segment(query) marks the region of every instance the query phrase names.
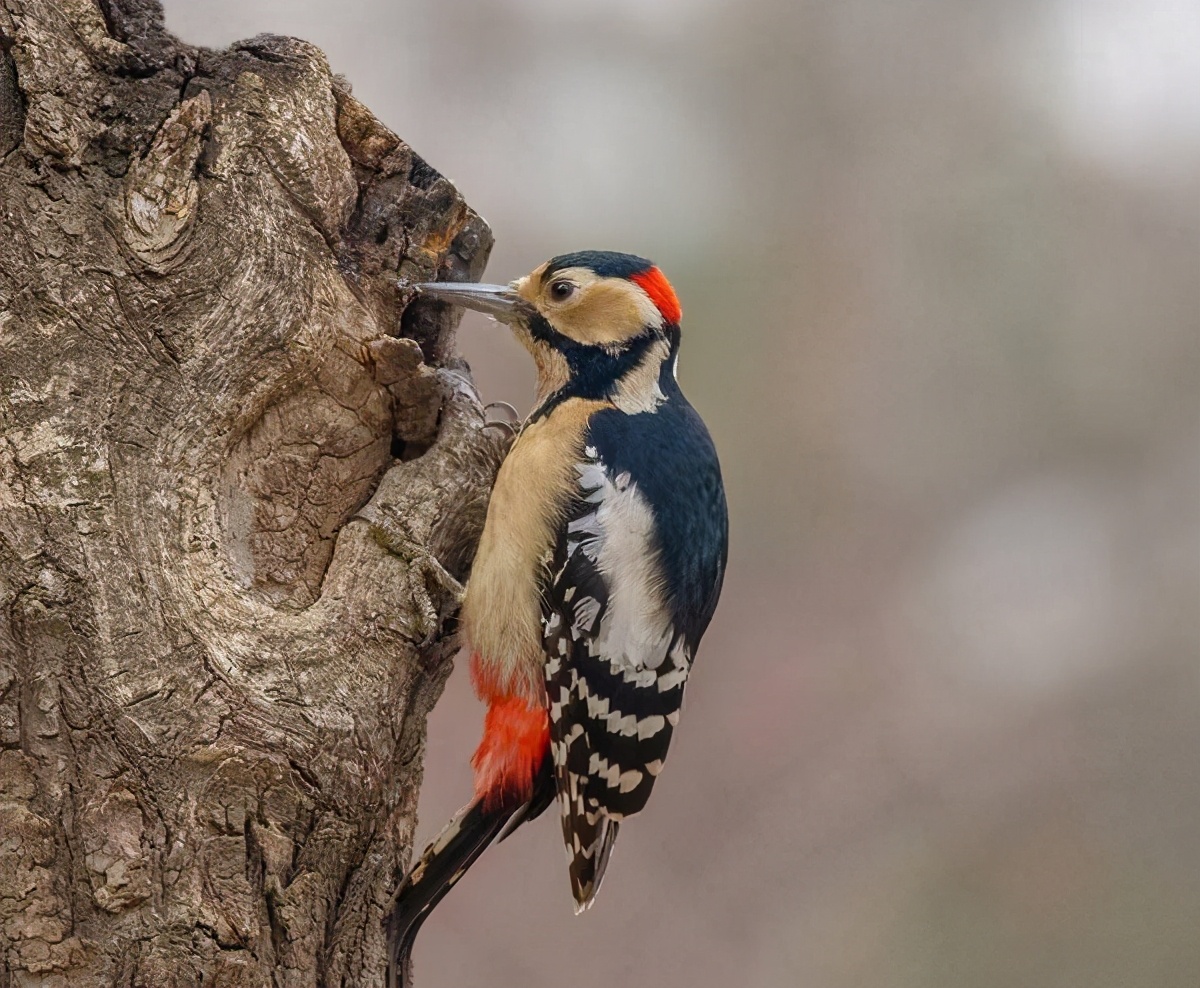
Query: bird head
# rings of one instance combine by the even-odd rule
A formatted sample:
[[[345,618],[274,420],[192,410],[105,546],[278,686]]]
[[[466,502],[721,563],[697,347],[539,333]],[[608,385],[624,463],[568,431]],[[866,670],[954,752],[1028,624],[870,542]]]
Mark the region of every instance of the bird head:
[[[434,282],[417,286],[424,297],[487,313],[508,326],[534,357],[539,377],[539,401],[573,381],[582,397],[610,397],[633,371],[640,369],[645,379],[649,361],[661,366],[678,344],[681,308],[669,281],[653,263],[635,255],[603,251],[584,251],[560,255],[506,286],[469,283]]]

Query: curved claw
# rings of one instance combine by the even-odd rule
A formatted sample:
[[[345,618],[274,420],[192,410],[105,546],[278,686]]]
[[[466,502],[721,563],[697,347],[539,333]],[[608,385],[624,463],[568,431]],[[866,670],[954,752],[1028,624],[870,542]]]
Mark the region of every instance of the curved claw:
[[[495,409],[504,413],[502,417],[488,418],[488,424],[503,422],[508,423],[519,423],[521,418],[515,407],[509,403],[502,401],[495,401],[484,406],[485,419]]]
[[[512,423],[500,421],[488,421],[482,428],[484,432],[490,429],[496,429],[501,431],[504,435],[504,440],[511,443],[516,437],[519,431],[519,425]]]

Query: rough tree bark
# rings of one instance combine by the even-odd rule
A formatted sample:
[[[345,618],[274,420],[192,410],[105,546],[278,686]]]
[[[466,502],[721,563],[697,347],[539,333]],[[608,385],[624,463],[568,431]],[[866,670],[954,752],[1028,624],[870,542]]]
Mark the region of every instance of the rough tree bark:
[[[264,36],[220,52],[191,48],[167,34],[154,0],[0,0],[0,986],[317,986],[382,984],[385,956],[380,917],[411,843],[426,718],[449,669],[458,588],[475,545],[504,438],[486,427],[467,373],[454,358],[451,315],[406,302],[395,280],[478,277],[491,244],[490,232],[450,185],[362,107],[310,44]]]

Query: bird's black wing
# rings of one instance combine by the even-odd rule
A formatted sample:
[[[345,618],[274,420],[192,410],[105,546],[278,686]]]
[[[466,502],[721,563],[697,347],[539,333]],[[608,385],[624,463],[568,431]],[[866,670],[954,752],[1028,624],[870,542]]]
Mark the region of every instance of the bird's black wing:
[[[595,898],[622,819],[642,810],[665,760],[692,659],[691,647],[671,624],[668,607],[649,597],[661,592],[650,575],[657,565],[658,549],[652,514],[628,474],[614,476],[594,457],[578,465],[579,487],[558,533],[543,592],[543,626],[552,756],[572,887],[579,910]]]

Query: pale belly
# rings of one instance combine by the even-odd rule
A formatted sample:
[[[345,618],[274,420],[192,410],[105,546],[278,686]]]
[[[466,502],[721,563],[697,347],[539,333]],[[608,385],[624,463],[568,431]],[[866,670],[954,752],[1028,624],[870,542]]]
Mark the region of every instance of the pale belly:
[[[487,701],[500,696],[522,696],[531,702],[544,703],[542,628],[540,595],[545,563],[558,535],[565,505],[577,486],[576,466],[581,458],[588,417],[605,403],[575,399],[558,406],[549,416],[525,428],[499,470],[488,508],[487,518],[461,610],[464,633],[470,650],[478,656],[476,688]]]

